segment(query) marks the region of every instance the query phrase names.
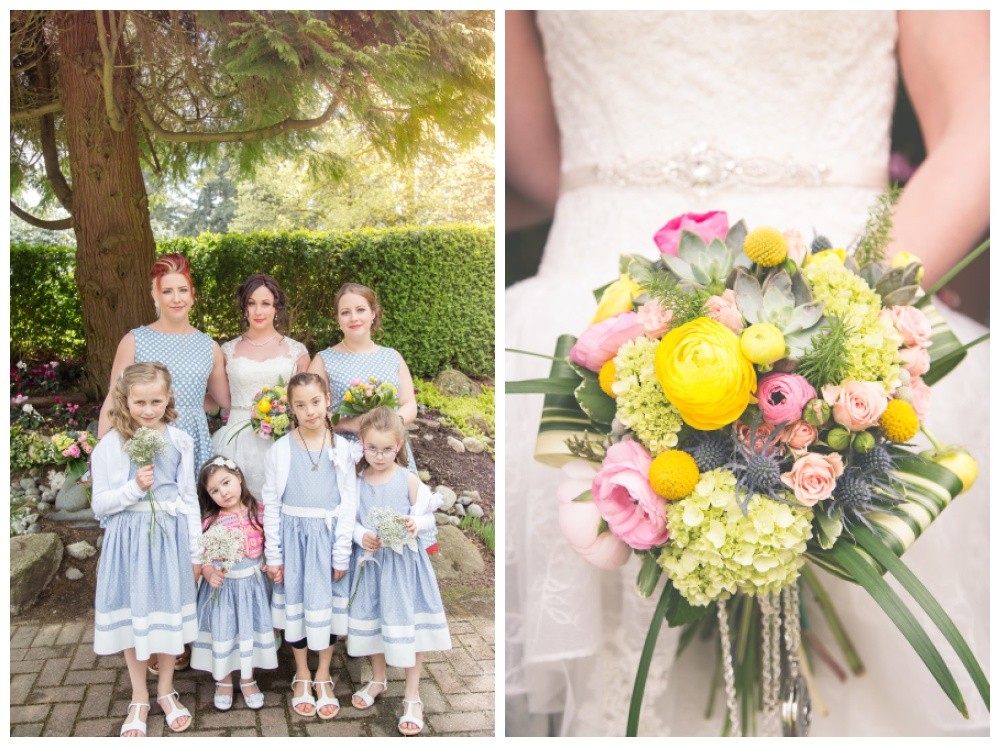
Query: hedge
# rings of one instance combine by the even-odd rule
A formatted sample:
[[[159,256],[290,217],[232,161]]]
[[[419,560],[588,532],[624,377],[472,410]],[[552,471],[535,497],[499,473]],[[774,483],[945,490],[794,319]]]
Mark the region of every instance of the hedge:
[[[366,229],[348,232],[285,231],[244,234],[207,234],[158,242],[158,253],[183,252],[190,260],[198,295],[191,323],[219,341],[236,336],[240,329],[235,290],[250,273],[263,272],[274,275],[289,296],[290,335],[314,353],[340,339],[332,301],[342,282],[359,282],[375,289],[384,308],[383,332],[377,340],[400,351],[415,376],[432,376],[449,366],[473,376],[492,376],[494,363],[495,257],[492,230],[468,226],[426,228]],[[11,250],[11,358],[32,360],[80,355],[84,348],[80,319],[80,307],[73,275],[75,260],[73,249],[14,244]]]

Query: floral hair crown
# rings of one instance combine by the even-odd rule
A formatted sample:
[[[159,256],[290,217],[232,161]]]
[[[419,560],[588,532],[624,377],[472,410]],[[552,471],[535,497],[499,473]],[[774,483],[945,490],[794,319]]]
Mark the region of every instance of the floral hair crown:
[[[217,467],[225,467],[234,471],[239,471],[239,469],[235,462],[227,458],[221,456],[217,456],[211,460],[210,464]]]

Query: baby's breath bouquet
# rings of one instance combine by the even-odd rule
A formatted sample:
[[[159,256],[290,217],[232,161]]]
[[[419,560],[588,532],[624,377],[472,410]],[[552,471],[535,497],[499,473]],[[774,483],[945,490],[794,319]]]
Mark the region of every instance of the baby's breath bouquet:
[[[797,232],[730,222],[726,213],[687,214],[668,222],[654,237],[661,254],[655,261],[636,255],[621,257],[618,279],[596,292],[599,304],[591,324],[578,338],[560,337],[550,378],[507,384],[507,392],[547,394],[535,457],[574,478],[558,494],[567,541],[588,561],[607,569],[623,565],[634,552],[643,558],[637,588],[647,597],[664,581],[637,673],[627,731],[635,735],[646,675],[661,622],[688,627],[681,640],[717,627],[721,649],[721,682],[726,696],[728,733],[749,733],[759,703],[761,733],[805,734],[809,724],[809,659],[800,658],[799,588],[803,585],[819,600],[828,599],[812,566],[819,566],[868,590],[910,642],[956,707],[965,712],[963,696],[934,643],[883,575],[887,570],[926,612],[958,654],[988,706],[989,685],[970,649],[942,608],[899,557],[953,499],[976,479],[975,460],[954,446],[916,453],[911,441],[924,427],[932,385],[958,363],[969,346],[962,346],[945,324],[918,286],[923,266],[905,252],[885,259],[894,194],[889,193],[873,208],[865,235],[845,250],[818,235],[808,246]],[[864,669],[830,602],[820,607],[852,671]],[[730,640],[730,614],[740,633]]]
[[[211,563],[225,574],[244,557],[244,534],[238,529],[215,523],[199,537],[199,545],[203,554],[204,562]],[[219,590],[215,589],[211,597],[214,602],[217,598]]]
[[[136,466],[140,468],[153,464],[156,458],[166,450],[167,444],[164,434],[157,430],[146,427],[140,427],[124,445],[123,449],[125,453]],[[152,537],[153,525],[160,528],[156,517],[157,505],[154,488],[149,489],[146,494],[146,499],[149,501],[152,515],[152,521],[150,527],[150,536]]]
[[[382,406],[395,410],[399,407],[398,390],[394,385],[388,382],[384,382],[374,377],[370,377],[367,381],[356,379],[350,382],[349,387],[345,393],[341,402],[334,411],[333,416],[335,425],[341,417],[356,417]]]
[[[375,507],[369,511],[363,523],[365,527],[372,530],[380,542],[382,546],[400,554],[406,549],[416,552],[418,548],[417,539],[406,530],[405,517],[389,508],[381,507]],[[365,565],[369,561],[379,563],[373,552],[366,550],[358,568],[358,575],[350,601],[352,603],[358,588]]]

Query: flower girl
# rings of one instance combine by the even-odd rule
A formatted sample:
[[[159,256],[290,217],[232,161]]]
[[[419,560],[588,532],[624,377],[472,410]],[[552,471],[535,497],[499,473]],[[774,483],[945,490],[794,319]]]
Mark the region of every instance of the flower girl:
[[[350,586],[348,575],[357,501],[356,451],[341,437],[334,434],[327,410],[331,402],[325,381],[316,374],[300,373],[290,379],[286,392],[297,427],[276,442],[266,455],[263,492],[266,568],[275,585],[272,601],[273,626],[285,630],[285,638],[292,647],[296,665],[292,686],[292,707],[299,715],[333,719],[340,711],[329,669],[337,634],[347,634],[347,609]],[[319,652],[315,677],[311,676],[307,661],[307,649]],[[315,698],[309,687],[314,686]]]
[[[249,490],[239,467],[228,458],[216,456],[202,467],[197,482],[204,541],[217,532],[225,553],[221,559],[229,567],[217,568],[208,542],[201,543],[206,547],[201,573],[205,581],[198,592],[198,637],[192,648],[192,668],[210,672],[216,682],[214,705],[217,710],[228,711],[233,705],[232,671],[240,671],[240,691],[248,708],[255,710],[264,707],[264,696],[253,678],[254,668],[274,669],[278,666],[270,606],[270,592],[261,570],[264,540],[261,508]]]
[[[405,668],[404,712],[398,723],[399,732],[410,737],[423,729],[423,705],[418,694],[423,652],[451,649],[451,640],[436,577],[429,558],[416,543],[417,534],[434,523],[433,510],[441,502],[406,466],[404,446],[405,430],[400,417],[389,408],[379,407],[364,415],[358,428],[367,464],[360,483],[358,520],[353,536],[357,545],[353,566],[357,584],[350,610],[347,650],[350,656],[370,656],[373,678],[353,696],[353,705],[362,710],[371,707],[377,697],[387,689],[386,664]],[[374,516],[385,514],[386,509],[401,515],[408,542],[390,545],[388,539],[383,543]]]
[[[108,517],[96,586],[94,649],[99,656],[124,652],[132,687],[132,698],[120,736],[145,736],[149,704],[145,664],[152,654],[160,653],[157,692],[169,729],[179,733],[191,726],[191,713],[181,705],[173,687],[174,659],[197,634],[195,611],[195,581],[200,570],[198,539],[201,533],[194,479],[193,438],[170,424],[177,416],[169,371],[159,362],[128,365],[115,383],[111,395],[110,419],[113,427],[95,447],[92,458],[93,491],[92,508],[97,517]]]

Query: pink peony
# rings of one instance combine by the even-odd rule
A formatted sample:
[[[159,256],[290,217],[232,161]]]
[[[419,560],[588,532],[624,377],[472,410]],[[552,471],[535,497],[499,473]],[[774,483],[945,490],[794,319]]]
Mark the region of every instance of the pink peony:
[[[589,563],[605,570],[612,570],[625,564],[631,555],[631,548],[609,531],[598,534],[601,517],[593,501],[574,501],[579,495],[590,489],[595,469],[588,463],[578,459],[564,467],[563,471],[571,475],[571,479],[561,485],[556,492],[559,503],[558,512],[559,529],[573,550]]]
[[[731,289],[726,289],[721,296],[714,295],[709,297],[706,302],[707,316],[718,321],[739,336],[745,325],[743,317],[737,305],[735,292]]]
[[[926,348],[917,346],[899,348],[899,354],[902,359],[903,365],[912,377],[919,377],[926,373],[930,367],[930,354]]]
[[[808,249],[802,238],[798,230],[788,230],[783,233],[788,245],[788,258],[800,266],[808,252]]]
[[[779,441],[786,444],[792,451],[799,451],[805,449],[815,441],[818,437],[818,428],[800,419],[785,426],[782,430],[778,437]]]
[[[773,373],[765,376],[759,381],[756,395],[759,401],[758,405],[761,411],[764,422],[773,425],[791,422],[800,419],[804,408],[809,401],[818,395],[806,378],[797,374]]]
[[[594,478],[592,488],[594,503],[601,515],[607,522],[612,533],[634,549],[646,550],[664,543],[669,539],[665,513],[666,501],[653,491],[648,478],[648,472],[652,459],[643,447],[634,441],[621,441],[608,448],[605,459]]]
[[[912,306],[893,306],[881,311],[879,316],[885,316],[892,322],[893,326],[902,337],[904,345],[909,346],[929,347],[931,335],[931,324],[922,310]]]
[[[849,381],[841,386],[829,385],[823,387],[822,392],[824,400],[830,403],[833,417],[836,422],[852,431],[862,431],[877,424],[888,403],[887,395],[879,384],[872,382],[863,382]]]
[[[654,236],[654,241],[662,254],[677,256],[682,231],[689,231],[696,234],[709,243],[716,238],[725,239],[729,229],[727,214],[723,211],[714,211],[701,214],[687,213],[671,220],[660,229]]]
[[[929,412],[931,393],[931,388],[923,382],[919,376],[912,379],[910,384],[911,396],[910,402],[913,407],[920,422],[924,421]]]
[[[655,299],[649,301],[641,306],[637,313],[638,319],[643,325],[646,335],[651,338],[657,339],[663,336],[670,327],[670,322],[674,313],[669,309],[664,309]]]
[[[796,460],[790,472],[782,473],[781,480],[791,489],[799,502],[808,507],[814,506],[818,501],[829,499],[836,485],[837,478],[843,474],[844,469],[840,453],[823,454],[809,453]]]
[[[571,350],[569,357],[575,363],[596,372],[609,360],[613,358],[623,344],[644,334],[645,330],[636,313],[631,311],[622,313],[587,328],[581,335]]]

